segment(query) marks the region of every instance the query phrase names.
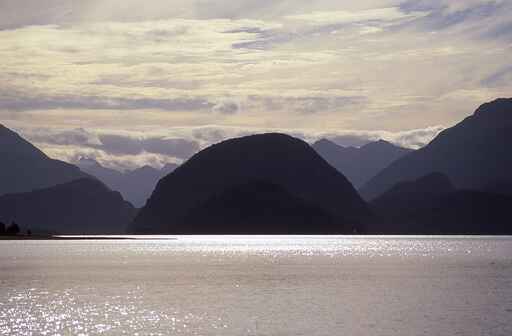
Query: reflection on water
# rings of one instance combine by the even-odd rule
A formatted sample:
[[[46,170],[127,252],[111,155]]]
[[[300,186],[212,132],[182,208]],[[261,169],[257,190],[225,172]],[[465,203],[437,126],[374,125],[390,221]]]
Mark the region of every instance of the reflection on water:
[[[90,288],[82,292],[69,289],[50,292],[36,288],[32,288],[11,294],[7,302],[7,307],[0,315],[3,322],[0,322],[2,334],[24,335],[39,334],[55,335],[60,333],[83,334],[100,334],[108,332],[135,334],[139,332],[143,334],[152,329],[152,334],[182,333],[187,332],[189,327],[193,334],[208,334],[208,330],[204,329],[203,325],[214,330],[228,327],[220,318],[209,318],[207,314],[194,315],[193,313],[182,312],[176,309],[164,312],[159,312],[139,306],[142,296],[140,288],[128,292],[123,295],[104,297],[99,296],[96,289]]]
[[[512,335],[512,239],[485,237],[306,237],[262,236],[258,237],[226,236],[175,237],[155,236],[142,239],[124,240],[0,241],[0,335],[244,335],[414,335],[453,334]]]

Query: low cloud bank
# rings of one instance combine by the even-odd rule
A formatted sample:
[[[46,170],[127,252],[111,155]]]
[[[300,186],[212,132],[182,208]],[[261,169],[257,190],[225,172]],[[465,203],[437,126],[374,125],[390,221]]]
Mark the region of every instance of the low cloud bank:
[[[226,139],[260,133],[273,132],[285,133],[302,139],[310,143],[323,138],[329,139],[343,146],[361,146],[367,143],[383,139],[403,147],[417,149],[427,144],[444,129],[440,126],[398,132],[382,131],[347,130],[334,131],[250,128],[215,126],[185,128],[172,128],[160,133],[133,132],[113,130],[73,129],[29,128],[17,129],[21,134],[52,157],[64,160],[72,163],[83,157],[95,159],[105,166],[119,170],[132,169],[145,165],[160,167],[168,163],[181,163],[203,148]]]

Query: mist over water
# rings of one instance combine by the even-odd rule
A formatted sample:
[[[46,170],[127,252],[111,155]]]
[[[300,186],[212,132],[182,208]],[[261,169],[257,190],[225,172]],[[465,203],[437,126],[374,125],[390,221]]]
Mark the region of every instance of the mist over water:
[[[174,237],[154,236],[130,240],[0,241],[0,335],[280,335],[512,335],[512,237],[433,237],[265,236],[184,236]]]

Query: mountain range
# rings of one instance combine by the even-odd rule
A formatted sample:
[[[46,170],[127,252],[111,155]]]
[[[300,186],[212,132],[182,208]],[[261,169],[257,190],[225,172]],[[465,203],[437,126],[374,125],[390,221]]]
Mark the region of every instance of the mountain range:
[[[361,195],[368,200],[374,199],[399,182],[407,180],[414,180],[433,172],[444,173],[456,187],[460,189],[485,190],[492,187],[510,185],[512,180],[512,155],[510,155],[510,148],[512,144],[512,99],[498,99],[492,102],[481,105],[472,116],[468,117],[456,125],[443,131],[428,145],[397,160],[375,176],[360,189]]]
[[[78,164],[81,168],[48,157],[34,146],[6,127],[0,126],[0,155],[2,162],[0,173],[0,222],[16,221],[23,227],[38,231],[81,234],[122,233],[125,228],[134,233],[187,234],[338,234],[358,233],[379,234],[512,234],[510,209],[512,205],[512,158],[509,149],[512,144],[512,99],[500,99],[481,105],[473,115],[441,133],[424,148],[414,151],[402,149],[382,141],[358,148],[343,148],[323,139],[312,146],[299,139],[276,133],[262,134],[227,140],[204,149],[178,167],[168,166],[161,170],[147,167],[123,173],[103,167],[93,160],[82,159]],[[360,191],[367,201],[363,199],[344,173],[356,184],[364,183]],[[121,194],[143,208],[138,212]],[[370,177],[380,166],[384,167],[374,177]]]
[[[110,189],[119,191],[125,199],[132,203],[136,207],[142,207],[151,194],[159,180],[173,171],[178,166],[175,164],[168,163],[159,170],[150,166],[144,166],[140,168],[123,172],[113,169],[106,168],[99,164],[96,160],[87,158],[80,158],[76,165],[83,171],[95,177],[107,185]]]
[[[369,143],[361,147],[344,147],[326,139],[321,139],[311,146],[330,164],[347,177],[347,178],[357,189],[362,186],[383,169],[394,161],[411,152],[412,150],[396,146],[384,140]]]

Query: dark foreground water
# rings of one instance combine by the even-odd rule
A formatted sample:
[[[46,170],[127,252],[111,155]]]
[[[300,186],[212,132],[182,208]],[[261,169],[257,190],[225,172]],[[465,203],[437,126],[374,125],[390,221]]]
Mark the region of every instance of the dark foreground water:
[[[460,237],[456,238],[402,237],[383,238],[329,237],[179,237],[175,240],[157,240],[0,241],[0,335],[309,335],[405,335],[512,335],[512,238]]]

